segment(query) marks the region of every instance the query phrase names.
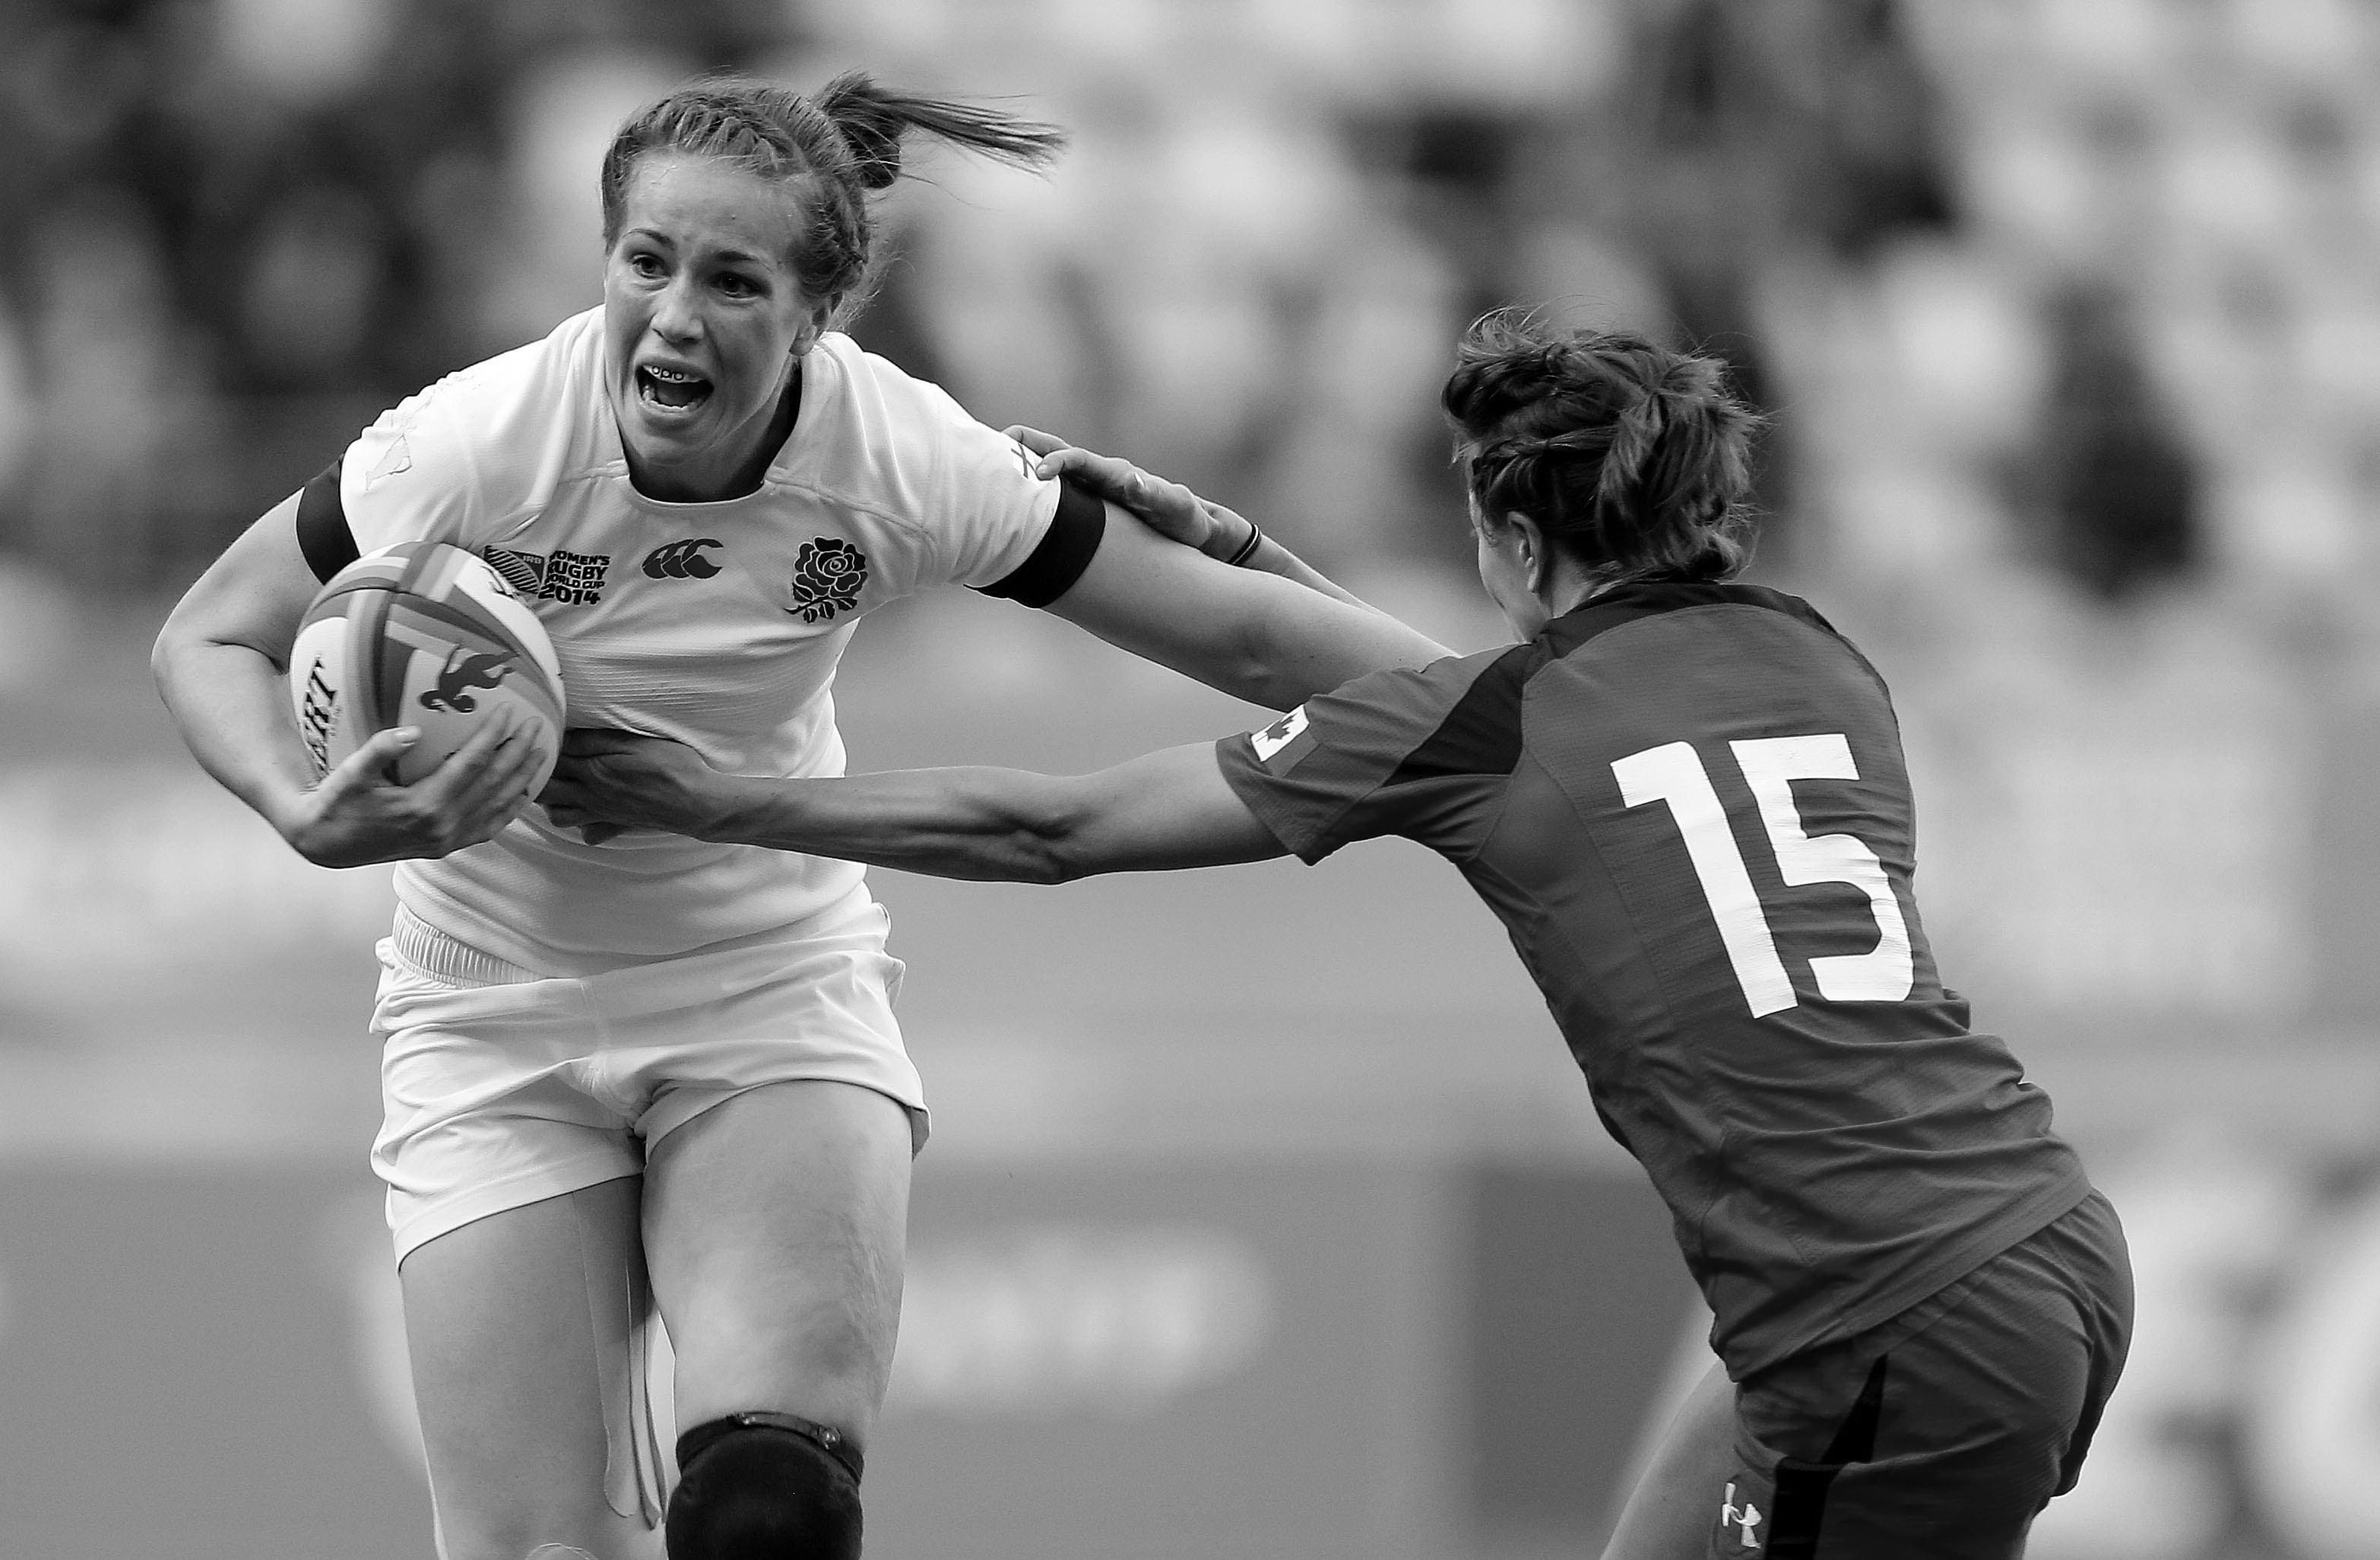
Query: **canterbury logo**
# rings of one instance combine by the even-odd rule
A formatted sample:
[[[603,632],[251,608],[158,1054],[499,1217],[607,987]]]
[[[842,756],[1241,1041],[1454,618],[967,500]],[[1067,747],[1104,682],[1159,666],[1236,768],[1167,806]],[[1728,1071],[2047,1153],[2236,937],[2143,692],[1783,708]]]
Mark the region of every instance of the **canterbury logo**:
[[[476,709],[478,702],[468,689],[495,689],[511,670],[510,657],[501,653],[473,653],[458,649],[451,650],[433,687],[420,694],[419,702],[425,708],[468,713]]]
[[[691,538],[665,544],[647,555],[642,564],[643,572],[650,578],[709,579],[721,572],[719,565],[702,555],[701,550],[723,545],[717,538]]]

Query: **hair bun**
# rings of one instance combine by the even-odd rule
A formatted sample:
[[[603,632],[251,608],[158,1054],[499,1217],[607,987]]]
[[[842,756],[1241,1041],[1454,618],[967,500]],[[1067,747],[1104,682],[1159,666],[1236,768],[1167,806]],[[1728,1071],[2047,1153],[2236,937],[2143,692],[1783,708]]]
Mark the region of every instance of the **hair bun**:
[[[1728,392],[1718,360],[1664,349],[1634,333],[1557,329],[1506,310],[1482,318],[1465,335],[1439,399],[1459,432],[1457,450],[1475,512],[1496,523],[1513,512],[1532,518],[1557,547],[1609,578],[1726,579],[1742,567],[1749,546],[1750,442],[1760,419]]]

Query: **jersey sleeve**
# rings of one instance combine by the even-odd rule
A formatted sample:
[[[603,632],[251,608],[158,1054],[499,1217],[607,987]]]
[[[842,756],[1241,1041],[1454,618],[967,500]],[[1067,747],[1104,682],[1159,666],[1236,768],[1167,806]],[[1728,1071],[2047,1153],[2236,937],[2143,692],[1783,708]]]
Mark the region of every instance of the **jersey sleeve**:
[[[1467,855],[1483,836],[1519,753],[1519,685],[1500,671],[1512,651],[1448,658],[1418,670],[1392,670],[1368,675],[1313,699],[1261,730],[1224,738],[1218,745],[1218,760],[1228,784],[1285,848],[1310,864],[1353,841],[1392,835],[1409,837],[1453,858]]]
[[[469,451],[462,440],[442,431],[431,389],[382,414],[301,491],[297,524],[300,546],[316,578],[325,580],[357,556],[404,542],[422,540],[470,542],[474,486]]]
[[[1018,443],[978,421],[939,388],[920,385],[941,414],[934,444],[941,572],[948,580],[1033,606],[1046,605],[1071,588],[1096,551],[1104,528],[1104,506],[1078,490],[1035,474],[1035,457]]]
[[[1012,599],[1030,607],[1044,607],[1065,593],[1085,571],[1104,537],[1105,504],[1066,480],[1060,480],[1057,505],[1039,542],[1017,568],[992,584],[978,587],[983,594]]]
[[[410,541],[442,541],[477,551],[504,525],[541,506],[560,471],[583,459],[591,419],[608,415],[591,366],[600,349],[599,311],[591,310],[563,323],[549,336],[448,374],[381,415],[301,494],[298,522],[301,544],[318,575],[325,563]]]

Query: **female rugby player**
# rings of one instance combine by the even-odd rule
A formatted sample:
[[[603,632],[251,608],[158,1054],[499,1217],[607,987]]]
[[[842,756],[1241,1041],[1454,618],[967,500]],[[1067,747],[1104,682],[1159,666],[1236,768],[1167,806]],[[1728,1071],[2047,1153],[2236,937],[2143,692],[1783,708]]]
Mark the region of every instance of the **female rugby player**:
[[[372,1157],[385,1181],[443,1560],[632,1560],[665,1547],[672,1560],[850,1556],[859,1550],[858,1476],[894,1345],[910,1160],[927,1128],[922,1091],[894,1024],[884,918],[852,863],[654,832],[589,843],[528,806],[528,743],[492,727],[413,786],[381,778],[411,734],[385,731],[313,785],[281,688],[295,629],[319,583],[358,553],[417,538],[453,542],[484,556],[538,612],[561,657],[572,723],[660,735],[724,770],[792,777],[841,772],[830,684],[856,619],[888,600],[952,581],[1051,610],[1137,653],[1280,710],[1359,673],[1444,653],[1418,633],[1341,598],[1275,544],[1234,535],[1212,560],[1036,473],[1030,454],[834,330],[863,296],[870,261],[869,196],[893,183],[910,131],[1027,165],[1053,155],[1060,133],[961,104],[896,93],[854,73],[812,97],[744,79],[698,82],[631,118],[602,163],[603,302],[539,342],[455,373],[387,412],[312,483],[261,518],[192,587],[161,633],[154,659],[164,696],[200,762],[316,863],[396,861],[399,905],[372,1022],[384,1040],[384,1123]],[[675,1350],[676,1489],[643,1397],[642,1322],[655,1303]]]
[[[1443,395],[1465,467],[1479,574],[1522,645],[1361,677],[1254,733],[1159,753],[1083,778],[964,768],[794,782],[725,773],[686,746],[617,734],[574,732],[545,801],[556,823],[650,828],[955,876],[1054,883],[1100,871],[1196,867],[1293,854],[1313,862],[1353,839],[1401,834],[1446,855],[1505,924],[1577,1059],[1603,1121],[1649,1172],[1711,1311],[1724,1377],[1679,1422],[1623,1512],[1611,1555],[1995,1557],[2017,1554],[2034,1514],[2073,1481],[2127,1347],[2131,1286],[2119,1225],[2001,1041],[1969,1030],[1967,1005],[1943,987],[1916,914],[1911,791],[1886,687],[1864,658],[1800,599],[1729,581],[1742,562],[1751,416],[1724,388],[1718,364],[1622,335],[1548,333],[1500,318],[1469,336]],[[1139,479],[1080,453],[1058,461],[1126,489]]]

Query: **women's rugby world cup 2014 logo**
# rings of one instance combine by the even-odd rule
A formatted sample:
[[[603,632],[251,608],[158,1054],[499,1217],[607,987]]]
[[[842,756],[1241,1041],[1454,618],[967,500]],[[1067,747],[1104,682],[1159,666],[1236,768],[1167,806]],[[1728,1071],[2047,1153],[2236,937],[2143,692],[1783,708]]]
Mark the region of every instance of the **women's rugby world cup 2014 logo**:
[[[786,610],[798,614],[806,623],[817,623],[855,608],[867,579],[867,559],[848,540],[821,536],[802,545],[789,590],[794,605]]]

